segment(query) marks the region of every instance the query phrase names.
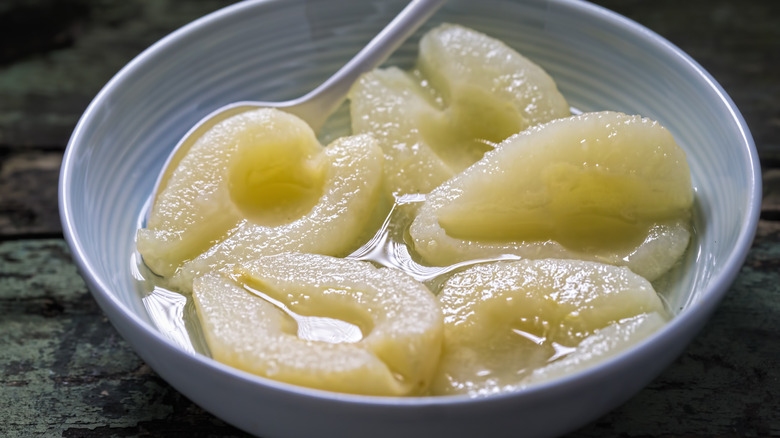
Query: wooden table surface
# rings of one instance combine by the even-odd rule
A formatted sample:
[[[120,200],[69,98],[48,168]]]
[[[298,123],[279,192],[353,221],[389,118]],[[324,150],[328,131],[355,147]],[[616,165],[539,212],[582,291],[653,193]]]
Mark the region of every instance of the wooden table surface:
[[[95,94],[125,63],[156,40],[185,23],[232,2],[225,0],[124,0],[3,0],[0,4],[0,436],[129,437],[238,437],[247,435],[207,413],[173,389],[138,358],[103,315],[78,275],[63,238],[57,210],[58,171],[67,140],[79,117]],[[752,131],[761,158],[764,184],[764,203],[757,235],[744,267],[713,318],[685,352],[651,384],[623,406],[575,432],[569,437],[755,437],[780,436],[780,159],[780,0],[603,0],[597,2],[646,25],[686,51],[716,78],[736,102]]]

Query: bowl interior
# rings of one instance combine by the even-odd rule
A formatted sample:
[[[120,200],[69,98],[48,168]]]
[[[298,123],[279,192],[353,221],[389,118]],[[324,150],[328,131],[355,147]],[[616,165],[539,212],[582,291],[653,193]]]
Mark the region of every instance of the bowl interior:
[[[155,327],[137,286],[139,274],[134,256],[136,230],[158,173],[175,143],[199,119],[221,105],[240,100],[283,100],[300,96],[322,82],[348,60],[405,5],[404,1],[368,1],[362,2],[311,0],[307,1],[257,1],[238,4],[189,25],[156,44],[122,70],[95,99],[75,130],[64,161],[61,185],[61,206],[66,233],[84,274],[92,280],[95,294],[102,294],[138,321],[141,329],[164,335]],[[719,300],[745,256],[757,219],[759,173],[754,145],[740,114],[719,86],[694,62],[664,40],[632,22],[583,2],[563,1],[453,0],[387,62],[394,65],[411,66],[416,56],[418,36],[440,22],[459,23],[500,39],[546,69],[572,106],[582,111],[613,110],[639,114],[658,120],[669,129],[688,155],[696,194],[696,237],[686,257],[664,285],[669,303],[682,316],[701,303]],[[348,114],[343,108],[328,124],[330,136],[347,132]]]

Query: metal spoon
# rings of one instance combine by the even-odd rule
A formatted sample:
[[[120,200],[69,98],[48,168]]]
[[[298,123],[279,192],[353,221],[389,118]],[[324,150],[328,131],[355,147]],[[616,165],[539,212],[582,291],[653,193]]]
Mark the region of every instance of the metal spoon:
[[[353,58],[325,82],[304,96],[292,100],[281,102],[242,101],[229,104],[218,109],[209,114],[193,126],[176,145],[167,160],[153,192],[155,199],[160,188],[164,187],[170,174],[166,169],[173,169],[199,137],[219,122],[239,113],[258,108],[269,107],[278,108],[298,116],[307,122],[316,133],[343,101],[352,85],[360,75],[377,67],[385,60],[439,8],[444,4],[447,0],[412,0],[402,11]]]

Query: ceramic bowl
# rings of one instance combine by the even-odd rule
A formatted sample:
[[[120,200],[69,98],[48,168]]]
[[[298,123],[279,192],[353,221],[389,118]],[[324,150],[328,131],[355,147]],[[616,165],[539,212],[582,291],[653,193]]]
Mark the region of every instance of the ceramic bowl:
[[[515,392],[485,398],[451,397],[385,398],[329,393],[275,382],[228,367],[190,349],[158,325],[138,286],[134,236],[162,163],[178,140],[199,119],[221,105],[240,100],[284,100],[304,94],[336,71],[402,8],[405,2],[332,0],[241,2],[195,21],[159,41],[127,65],[99,93],[83,115],[72,136],[61,167],[60,210],[66,239],[91,292],[116,328],[154,370],[180,392],[215,415],[244,430],[267,437],[320,436],[348,437],[516,435],[553,436],[578,428],[626,401],[678,356],[713,312],[743,263],[757,225],[760,201],[760,171],[752,138],[737,108],[716,81],[686,54],[650,30],[612,12],[581,1],[548,0],[452,0],[387,62],[410,67],[416,55],[418,35],[440,22],[458,23],[501,39],[545,68],[573,107],[585,111],[608,109],[644,115],[660,121],[671,131],[688,155],[695,189],[695,240],[666,291],[668,302],[677,315],[664,328],[636,346],[599,365],[561,379]],[[347,124],[343,110],[329,123],[333,134]]]

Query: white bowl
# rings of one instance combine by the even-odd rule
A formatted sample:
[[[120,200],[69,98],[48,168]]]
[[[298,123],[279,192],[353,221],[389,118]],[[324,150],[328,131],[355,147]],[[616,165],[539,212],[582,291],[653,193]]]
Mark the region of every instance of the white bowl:
[[[659,332],[613,359],[579,373],[521,391],[476,400],[465,397],[389,398],[336,394],[279,383],[234,369],[188,350],[156,327],[142,302],[134,272],[135,230],[159,170],[176,141],[199,119],[220,105],[239,100],[281,100],[296,97],[313,88],[341,66],[403,7],[403,1],[268,1],[241,2],[189,24],[149,48],[118,73],[93,100],[73,133],[61,167],[60,208],[65,235],[90,290],[117,329],[156,372],[194,402],[241,429],[268,437],[295,436],[448,436],[497,435],[552,436],[570,431],[618,406],[660,373],[685,347],[709,317],[741,267],[756,228],[760,204],[760,173],[755,146],[742,116],[721,87],[691,58],[651,31],[610,11],[579,1],[558,0],[490,1],[453,1],[433,17],[426,29],[444,21],[462,24],[501,39],[541,65],[556,79],[560,89],[573,106],[584,111],[608,109],[639,114],[660,120],[688,153],[696,195],[695,214],[696,237],[689,252],[666,290],[667,298],[678,314]],[[417,38],[411,39],[388,63],[409,67],[415,58]],[[334,130],[345,123],[344,111],[330,124]]]

